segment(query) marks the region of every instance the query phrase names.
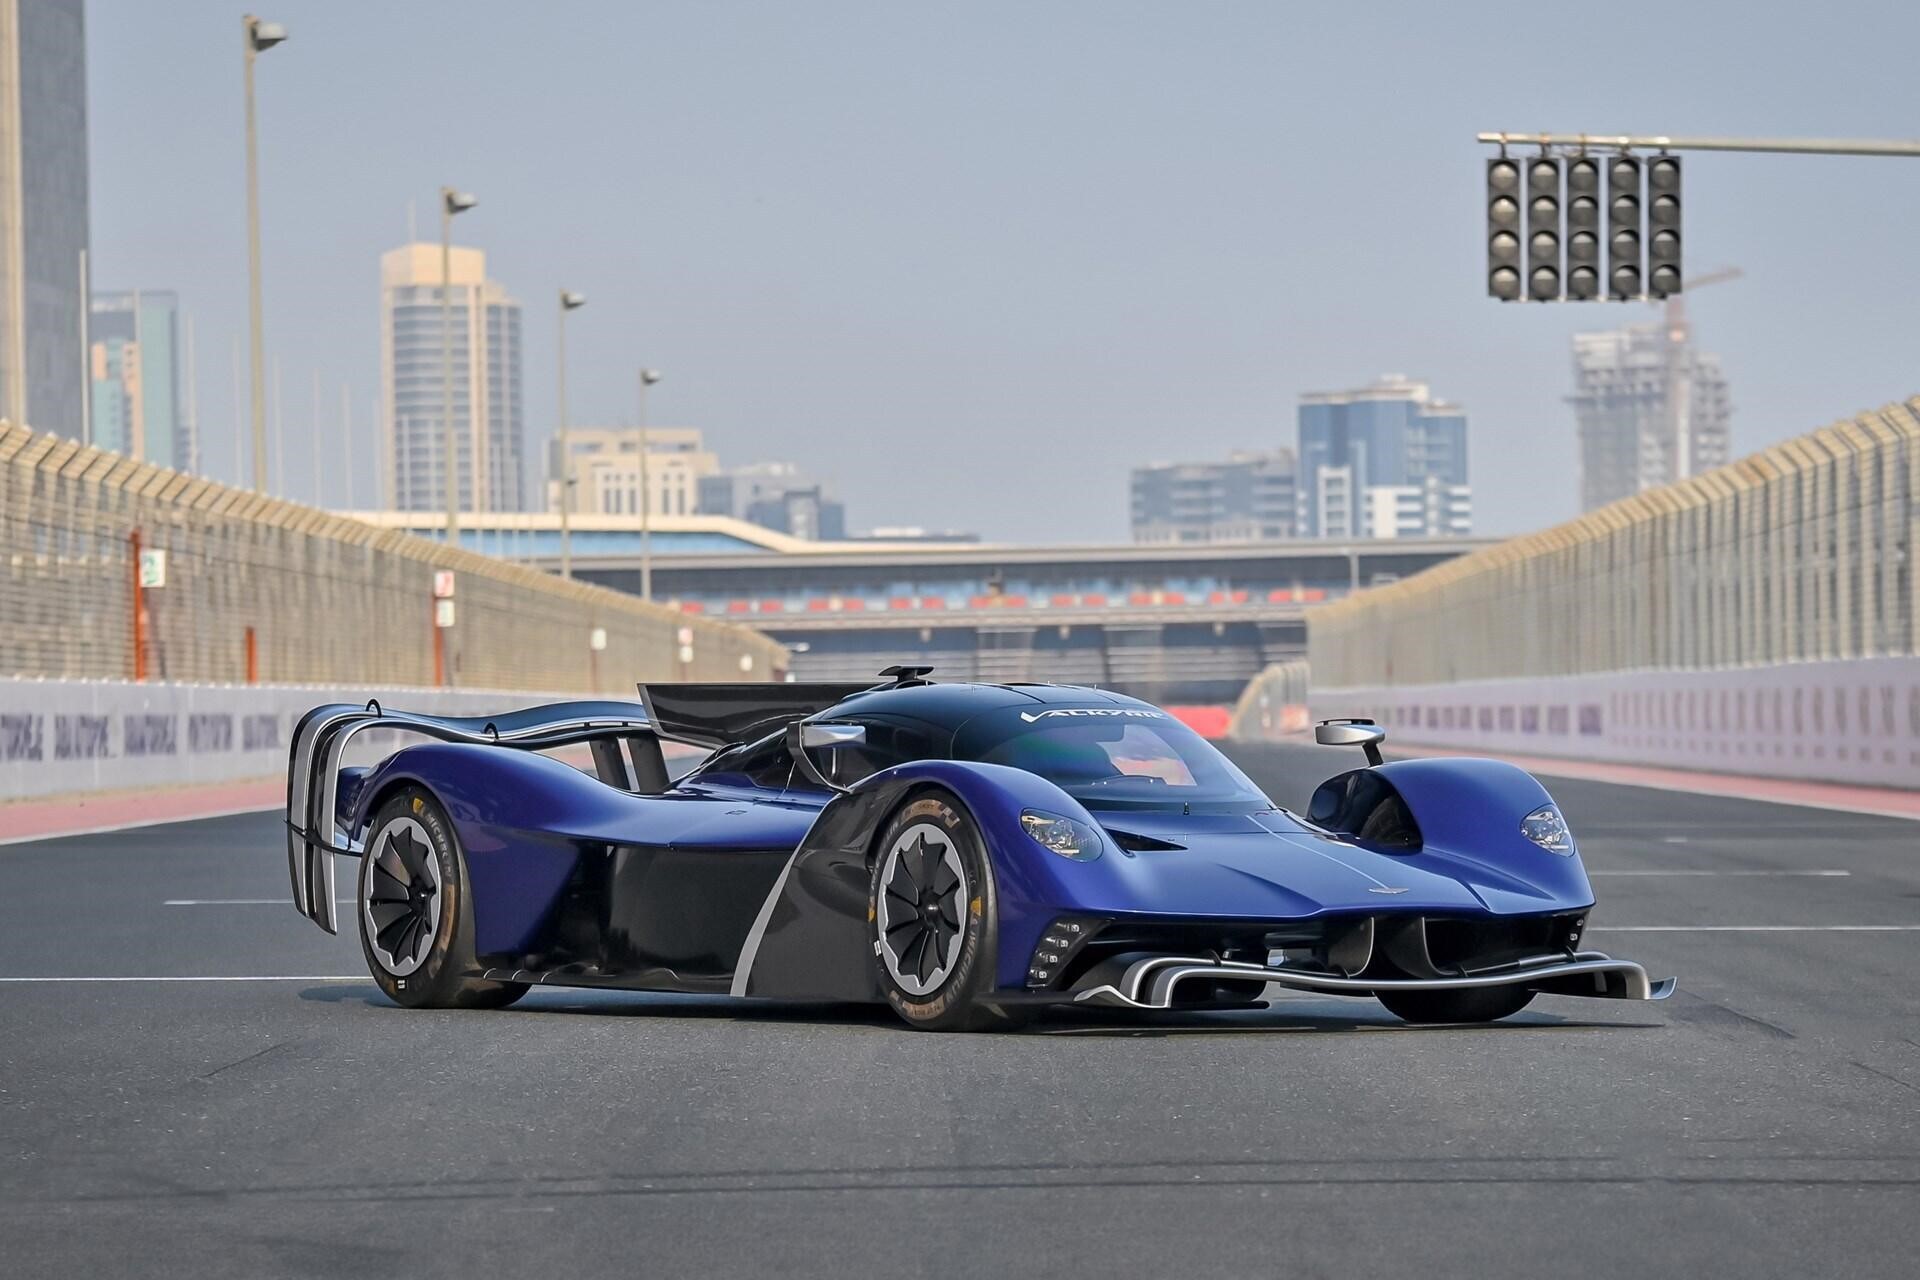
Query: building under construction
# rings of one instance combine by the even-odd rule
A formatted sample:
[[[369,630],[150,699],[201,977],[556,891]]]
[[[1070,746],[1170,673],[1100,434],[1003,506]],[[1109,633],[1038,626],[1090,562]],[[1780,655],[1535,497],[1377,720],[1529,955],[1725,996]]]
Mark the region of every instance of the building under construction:
[[[1580,450],[1580,493],[1583,512],[1658,486],[1682,480],[1726,463],[1729,457],[1731,408],[1726,381],[1717,357],[1696,350],[1680,299],[1674,298],[1662,320],[1611,331],[1574,335],[1573,344],[1575,391],[1569,399],[1575,410]]]

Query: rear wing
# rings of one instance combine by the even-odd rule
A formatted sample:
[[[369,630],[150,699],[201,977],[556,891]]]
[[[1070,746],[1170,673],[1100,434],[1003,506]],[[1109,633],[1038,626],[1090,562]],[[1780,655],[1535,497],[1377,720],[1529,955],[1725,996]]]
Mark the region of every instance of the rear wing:
[[[360,850],[338,824],[338,781],[347,746],[356,735],[369,729],[405,732],[444,741],[535,751],[582,743],[592,744],[596,771],[605,781],[633,790],[664,790],[668,784],[657,732],[642,707],[630,702],[577,701],[539,706],[492,717],[437,717],[382,708],[376,700],[363,704],[328,704],[310,710],[296,725],[290,750],[287,791],[288,861],[295,907],[329,933],[337,933],[335,854],[357,855]],[[620,750],[623,740],[628,744],[631,766]]]
[[[642,684],[638,687],[647,718],[661,737],[712,748],[754,741],[791,723],[819,713],[851,697],[876,688],[874,680],[854,682],[720,683],[676,683]]]

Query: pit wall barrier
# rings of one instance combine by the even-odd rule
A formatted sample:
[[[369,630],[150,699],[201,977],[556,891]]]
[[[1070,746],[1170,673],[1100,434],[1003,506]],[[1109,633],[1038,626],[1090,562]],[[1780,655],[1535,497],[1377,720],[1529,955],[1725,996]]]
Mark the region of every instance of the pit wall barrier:
[[[149,684],[113,681],[0,678],[0,834],[4,834],[6,800],[242,781],[284,775],[293,728],[308,709],[327,702],[378,699],[383,707],[443,715],[495,714],[579,695],[492,691],[287,685]],[[355,737],[351,763],[368,763],[389,754],[412,735],[369,733]]]
[[[1920,790],[1920,657],[1892,657],[1702,671],[1628,672],[1384,687],[1313,688],[1309,694],[1310,719],[1365,715],[1386,725],[1389,744],[1504,755],[1536,756]],[[1259,738],[1258,720],[1241,720],[1239,736]]]

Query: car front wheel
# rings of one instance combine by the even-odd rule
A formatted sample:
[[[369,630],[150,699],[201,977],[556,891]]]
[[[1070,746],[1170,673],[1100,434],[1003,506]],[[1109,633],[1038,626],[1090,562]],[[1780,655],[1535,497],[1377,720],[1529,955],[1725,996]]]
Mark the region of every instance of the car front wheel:
[[[892,816],[878,842],[870,886],[869,913],[878,978],[889,1004],[912,1027],[929,1030],[967,1030],[987,1028],[1007,1021],[981,999],[993,989],[995,963],[993,889],[984,843],[974,822],[954,797],[935,792],[910,800]]]

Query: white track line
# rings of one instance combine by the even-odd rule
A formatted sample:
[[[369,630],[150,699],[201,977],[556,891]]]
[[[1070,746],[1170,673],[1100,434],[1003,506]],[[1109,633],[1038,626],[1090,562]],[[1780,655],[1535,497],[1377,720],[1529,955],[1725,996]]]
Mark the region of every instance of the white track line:
[[[1836,925],[1721,925],[1675,926],[1590,926],[1587,932],[1679,933],[1684,932],[1725,933],[1772,932],[1920,932],[1920,924],[1840,924]]]
[[[1623,870],[1588,870],[1588,877],[1850,877],[1851,871],[1832,869],[1782,870],[1725,870],[1667,869]]]
[[[84,976],[0,977],[0,983],[19,984],[48,983],[227,983],[250,982],[363,982],[372,980],[367,974],[357,975],[252,975],[230,976]]]
[[[294,906],[292,899],[175,899],[165,900],[162,905],[173,906]],[[354,905],[354,899],[338,899],[338,905]]]

